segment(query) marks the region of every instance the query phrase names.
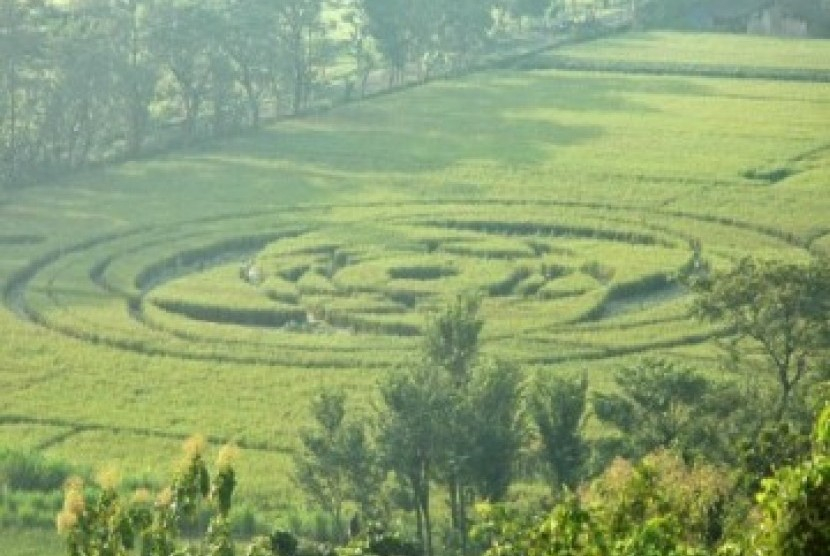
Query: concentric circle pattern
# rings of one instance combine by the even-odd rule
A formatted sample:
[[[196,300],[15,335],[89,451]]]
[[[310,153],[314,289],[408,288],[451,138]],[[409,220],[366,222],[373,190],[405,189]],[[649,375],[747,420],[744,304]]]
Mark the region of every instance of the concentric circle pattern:
[[[802,249],[795,241],[767,230],[736,222],[619,205],[527,200],[445,201],[387,204],[295,207],[291,209],[231,215],[111,234],[49,252],[16,275],[6,290],[6,301],[20,316],[71,337],[124,350],[188,359],[325,368],[370,368],[388,365],[417,344],[426,315],[457,293],[473,291],[482,296],[487,349],[524,362],[540,364],[566,360],[594,359],[657,349],[680,349],[705,341],[714,332],[687,317],[688,295],[674,278],[700,263],[719,265],[739,254],[743,243],[783,250]]]

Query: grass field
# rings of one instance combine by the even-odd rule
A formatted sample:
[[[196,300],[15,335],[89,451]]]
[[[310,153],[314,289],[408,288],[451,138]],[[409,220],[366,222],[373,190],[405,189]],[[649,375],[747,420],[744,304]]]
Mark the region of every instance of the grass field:
[[[485,353],[515,360],[528,369],[585,370],[599,388],[610,370],[644,354],[678,357],[714,372],[713,330],[687,317],[688,297],[671,279],[692,259],[691,240],[701,240],[704,256],[721,269],[745,254],[799,260],[814,252],[830,252],[830,87],[825,83],[545,70],[487,72],[347,105],[329,113],[285,122],[226,144],[98,170],[0,196],[0,270],[5,302],[0,315],[0,445],[38,450],[88,468],[113,461],[128,475],[147,475],[163,480],[184,436],[200,430],[216,444],[231,438],[241,445],[240,499],[273,517],[302,501],[290,477],[290,458],[307,417],[309,396],[323,384],[347,390],[358,409],[366,407],[366,392],[384,372],[415,354],[425,316],[458,291],[477,290],[483,297]],[[656,61],[661,55],[682,63],[830,70],[830,42],[661,34],[630,35],[574,47],[569,56]],[[14,529],[0,533],[22,547],[38,536]]]

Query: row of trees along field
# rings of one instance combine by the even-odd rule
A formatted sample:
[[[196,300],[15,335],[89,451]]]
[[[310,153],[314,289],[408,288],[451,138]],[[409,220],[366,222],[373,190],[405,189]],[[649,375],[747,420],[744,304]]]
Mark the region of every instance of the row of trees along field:
[[[522,0],[462,0],[451,2],[432,0],[83,0],[55,3],[45,0],[3,0],[0,9],[0,184],[16,184],[97,161],[131,157],[200,136],[221,136],[245,127],[257,127],[263,115],[300,112],[316,96],[340,101],[365,88],[372,70],[390,68],[392,81],[400,79],[405,67],[416,64],[423,76],[442,64],[442,72],[465,67],[494,35],[495,24],[516,17],[542,15],[551,3]],[[341,79],[338,88],[332,85],[335,75]]]
[[[826,555],[830,542],[830,398],[827,353],[830,337],[830,264],[818,260],[808,266],[746,260],[729,272],[694,280],[696,314],[725,325],[733,334],[729,349],[734,377],[716,380],[670,361],[647,360],[614,375],[614,387],[590,395],[586,379],[539,374],[528,382],[512,364],[479,356],[480,320],[476,298],[461,297],[429,321],[419,359],[383,379],[372,415],[350,416],[344,394],[324,391],[313,402],[314,427],[301,434],[302,449],[296,456],[295,478],[313,504],[329,514],[336,528],[334,541],[350,542],[336,554],[486,554],[490,556],[561,556]],[[172,489],[162,493],[153,510],[145,494],[137,506],[123,505],[115,492],[105,487],[96,502],[71,483],[59,523],[67,537],[71,554],[125,554],[94,549],[106,541],[112,549],[129,540],[149,555],[172,555],[178,522],[194,510],[200,497],[213,498],[215,513],[204,539],[175,554],[234,555],[227,518],[235,479],[225,451],[211,482],[199,449],[191,448]],[[247,554],[297,554],[297,540],[285,532],[255,539]],[[414,540],[409,543],[379,524],[401,514],[414,516]],[[594,417],[606,435],[586,435],[585,424]],[[811,441],[810,427],[823,406],[824,410]],[[352,518],[347,537],[344,522],[354,511],[360,518]],[[448,509],[433,515],[443,501]]]
[[[316,98],[331,103],[363,93],[374,70],[386,68],[390,84],[401,80],[405,69],[415,67],[421,79],[433,72],[449,73],[468,66],[511,25],[521,28],[523,19],[593,20],[596,10],[614,7],[640,20],[672,24],[660,15],[689,9],[690,0],[604,0],[590,3],[567,0],[348,0],[77,0],[66,2],[43,0],[5,0],[0,6],[0,186],[23,183],[95,162],[135,157],[148,150],[158,150],[199,137],[222,136],[246,127],[257,127],[263,115],[298,113]],[[830,9],[825,0],[786,0],[787,7],[815,22],[830,21]]]
[[[614,9],[640,21],[671,26],[673,17],[703,0],[599,0],[593,3],[570,0],[307,0],[74,0],[66,3],[47,0],[3,0],[0,11],[0,186],[22,183],[96,162],[129,158],[201,137],[222,136],[246,127],[257,127],[262,117],[301,112],[314,98],[335,102],[363,93],[374,70],[386,68],[391,84],[401,79],[405,68],[416,67],[421,79],[433,72],[447,73],[467,67],[512,24],[520,29],[523,19],[593,20],[597,10]],[[782,0],[790,10],[830,30],[830,5],[824,0]]]

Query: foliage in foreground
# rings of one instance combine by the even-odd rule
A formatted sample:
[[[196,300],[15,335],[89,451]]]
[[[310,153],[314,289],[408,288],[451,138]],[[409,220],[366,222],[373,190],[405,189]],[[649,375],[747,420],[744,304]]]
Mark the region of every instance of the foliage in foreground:
[[[97,492],[90,496],[81,479],[70,479],[65,488],[64,507],[57,517],[57,528],[66,540],[67,553],[71,556],[119,556],[136,553],[146,556],[230,556],[235,553],[228,516],[236,480],[233,464],[235,449],[230,446],[224,447],[217,458],[215,473],[211,476],[204,458],[205,440],[196,436],[185,443],[185,453],[172,485],[161,491],[154,499],[148,490],[137,490],[131,500],[125,500],[118,491],[118,480],[113,472],[99,474]],[[194,523],[198,513],[207,504],[211,515],[205,536],[198,541],[182,542],[182,529]]]
[[[728,487],[711,468],[688,466],[675,456],[664,452],[651,456],[634,466],[622,461],[611,466],[602,477],[578,495],[569,493],[545,516],[531,516],[513,513],[500,506],[479,505],[481,521],[475,534],[486,545],[485,556],[689,556],[713,554],[724,556],[758,555],[769,556],[819,556],[826,553],[830,542],[830,404],[816,422],[812,457],[798,464],[782,468],[764,482],[756,501],[755,512],[743,526],[744,533],[726,541],[721,540],[715,514],[721,507]]]
[[[565,490],[555,507],[543,516],[511,511],[502,505],[480,504],[473,539],[484,556],[745,556],[821,556],[830,544],[830,405],[826,406],[816,423],[811,457],[795,465],[784,467],[764,481],[753,512],[737,532],[724,537],[718,515],[732,486],[722,472],[710,465],[688,463],[671,451],[656,451],[635,464],[617,459],[597,480],[581,487],[578,494]],[[153,499],[147,491],[137,492],[129,502],[120,495],[113,473],[101,473],[95,494],[91,496],[79,479],[67,482],[63,511],[58,516],[57,525],[66,542],[68,556],[234,556],[238,551],[231,536],[228,518],[236,479],[232,464],[233,448],[222,449],[212,477],[203,457],[204,442],[197,439],[186,442],[186,452],[172,485]],[[421,547],[374,523],[361,534],[355,534],[346,546],[326,552],[341,555],[414,556],[421,553]],[[299,555],[297,538],[289,533],[279,532],[254,539],[245,551],[246,556]],[[206,505],[212,515],[202,538],[186,538],[181,532]]]

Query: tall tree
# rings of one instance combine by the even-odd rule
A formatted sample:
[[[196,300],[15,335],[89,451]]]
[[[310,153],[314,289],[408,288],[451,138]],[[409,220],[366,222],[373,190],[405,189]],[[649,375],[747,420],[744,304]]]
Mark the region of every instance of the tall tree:
[[[291,97],[291,108],[293,113],[297,115],[304,106],[309,95],[312,82],[311,67],[314,33],[319,27],[319,23],[322,11],[322,0],[274,0],[277,19],[277,31],[282,54],[285,58],[285,73],[292,92]]]
[[[412,494],[416,513],[419,535],[428,556],[433,555],[433,526],[431,510],[430,488],[435,469],[442,460],[447,440],[447,426],[451,418],[450,381],[442,370],[431,365],[421,364],[409,369],[393,372],[381,385],[383,408],[379,421],[379,442],[386,465]]]
[[[614,375],[615,393],[595,393],[592,398],[593,411],[600,421],[617,429],[621,436],[603,446],[606,451],[615,452],[604,456],[618,456],[638,458],[659,448],[675,448],[688,455],[720,453],[723,443],[724,425],[737,406],[721,403],[721,396],[731,396],[732,391],[726,383],[715,389],[708,379],[692,370],[664,360],[643,360],[637,364],[620,370]]]
[[[809,32],[812,36],[825,38],[830,37],[830,1],[826,0],[779,0],[785,12],[801,19],[806,22]]]
[[[377,63],[373,48],[370,43],[371,39],[365,14],[360,3],[354,3],[342,16],[342,21],[348,28],[349,37],[348,50],[354,61],[355,72],[360,84],[360,98],[364,97],[370,75]],[[350,96],[354,85],[350,81],[348,92]]]
[[[81,166],[93,158],[102,158],[101,148],[118,141],[122,132],[119,123],[117,100],[119,93],[116,86],[116,71],[119,61],[111,46],[110,26],[111,22],[107,8],[96,3],[68,7],[57,24],[53,25],[51,33],[54,46],[52,80],[49,98],[41,125],[41,143],[45,146],[41,165],[55,169]]]
[[[220,46],[231,61],[235,79],[245,92],[251,126],[255,128],[260,124],[262,100],[275,78],[273,70],[273,58],[278,55],[276,37],[274,31],[277,25],[274,12],[265,0],[226,0],[221,15],[222,32],[220,36]]]
[[[480,301],[477,297],[469,295],[460,295],[443,310],[428,320],[424,337],[424,353],[429,362],[447,371],[456,385],[461,386],[468,382],[479,350],[479,337],[483,324],[478,314]]]
[[[5,181],[13,183],[20,177],[22,160],[21,122],[29,123],[25,120],[30,116],[22,114],[25,105],[31,103],[33,98],[38,95],[37,88],[47,64],[46,58],[48,47],[45,19],[45,6],[41,0],[5,0],[0,6],[0,58],[2,65],[0,76],[3,83],[3,105],[1,109],[4,116],[0,123],[0,128],[4,141],[2,155],[0,162],[4,165]]]
[[[583,428],[587,399],[588,384],[587,379],[573,379],[539,374],[534,382],[532,392],[529,397],[529,413],[539,433],[545,462],[548,466],[555,485],[574,489],[583,476],[584,469],[590,452],[588,443],[583,434]]]
[[[112,47],[118,55],[120,62],[115,69],[120,91],[120,97],[124,110],[127,146],[127,153],[131,156],[136,156],[140,153],[149,130],[150,120],[149,108],[154,95],[159,71],[150,60],[148,19],[153,0],[123,0],[111,4],[110,12]]]
[[[151,43],[154,56],[173,76],[180,102],[185,134],[191,138],[196,131],[195,127],[210,89],[212,50],[215,46],[216,14],[208,9],[203,3],[192,0],[158,3],[151,12]]]
[[[410,16],[413,4],[408,0],[361,0],[362,9],[367,19],[367,27],[374,40],[379,52],[389,65],[392,70],[391,82],[399,81],[414,50]]]
[[[493,24],[493,6],[491,2],[480,0],[459,0],[455,2],[441,4],[441,8],[444,14],[443,28],[439,30],[441,38],[441,46],[459,70],[467,66],[476,50],[485,42],[487,35]]]
[[[315,398],[312,409],[316,428],[302,432],[303,451],[295,460],[296,480],[312,501],[331,515],[339,536],[343,538],[343,508],[346,501],[354,501],[365,515],[374,516],[377,496],[383,479],[375,452],[369,444],[369,440],[363,425],[346,421],[345,396],[341,393],[323,391]]]
[[[794,391],[815,368],[814,361],[830,343],[830,263],[824,260],[815,259],[807,265],[744,258],[731,270],[702,278],[695,283],[697,294],[694,307],[695,314],[701,318],[722,324],[750,346],[757,348],[778,386],[778,401],[772,419],[779,421],[786,416]]]
[[[518,367],[507,362],[495,360],[482,363],[476,367],[467,392],[464,408],[467,414],[461,423],[466,429],[470,448],[465,467],[470,476],[470,480],[478,496],[489,501],[497,502],[503,500],[512,481],[516,462],[524,437],[524,428],[519,416],[522,393],[522,377]]]
[[[462,550],[466,548],[467,534],[467,508],[470,502],[467,492],[472,487],[468,464],[471,453],[470,421],[463,408],[469,401],[468,393],[479,348],[478,341],[483,322],[478,316],[479,298],[469,295],[460,295],[444,309],[430,319],[427,324],[424,337],[424,352],[426,361],[445,373],[450,384],[448,408],[454,413],[446,425],[449,435],[449,442],[447,446],[447,455],[442,467],[449,494],[452,526],[460,537]]]

